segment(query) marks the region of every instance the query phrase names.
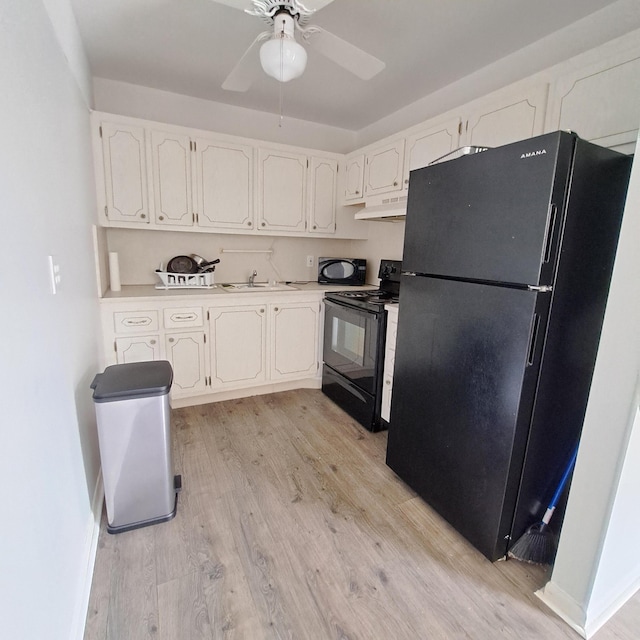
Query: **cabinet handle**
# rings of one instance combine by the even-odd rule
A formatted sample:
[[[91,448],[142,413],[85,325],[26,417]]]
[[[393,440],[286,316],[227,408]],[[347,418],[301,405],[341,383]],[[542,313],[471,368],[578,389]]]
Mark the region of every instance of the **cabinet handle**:
[[[312,227],[313,230],[317,229],[317,227],[318,226],[314,225]]]
[[[252,226],[252,222],[250,221],[248,221],[247,224],[247,226],[251,227]]]
[[[409,183],[409,179],[405,179],[404,182],[404,183],[408,185]]]
[[[172,337],[171,337],[167,340],[171,343],[174,342],[174,338]]]
[[[195,314],[189,314],[187,315],[177,315],[173,316],[174,321],[175,320],[193,320],[196,318]]]
[[[266,222],[263,221],[261,224],[262,227],[265,227],[266,226]]]
[[[164,220],[164,216],[159,216],[159,220],[162,221]]]
[[[263,308],[261,308],[260,311],[260,313],[264,313],[265,309]]]
[[[150,339],[150,344],[153,345],[157,344],[156,343],[156,341],[152,339],[151,341]]]
[[[143,213],[144,214],[140,214],[140,217],[143,219],[147,218],[145,217],[147,216]]]
[[[357,189],[355,192],[356,195],[359,195],[360,193],[359,189],[358,191]]]
[[[387,385],[390,385],[391,383],[391,381],[389,380],[387,380],[385,381]]]
[[[274,312],[278,312],[279,311],[278,307],[275,307],[274,310]]]
[[[393,186],[398,186],[398,182],[396,181],[394,181],[393,184]]]

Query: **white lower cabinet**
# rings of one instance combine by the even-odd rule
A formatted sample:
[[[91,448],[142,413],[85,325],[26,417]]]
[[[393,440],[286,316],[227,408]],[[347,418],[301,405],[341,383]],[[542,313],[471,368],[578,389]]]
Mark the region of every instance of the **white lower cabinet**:
[[[284,302],[270,305],[269,319],[270,329],[270,376],[273,381],[300,378],[314,376],[318,372],[319,364],[319,351],[318,346],[320,311],[320,302]]]
[[[172,392],[174,396],[191,395],[198,393],[205,393],[207,389],[207,376],[205,342],[206,338],[203,330],[183,333],[174,332],[165,334],[165,357],[171,363],[173,370],[173,379]]]
[[[211,389],[216,390],[255,385],[266,381],[266,304],[217,307],[209,309],[209,327],[211,346]]]
[[[189,297],[188,303],[176,306],[176,300],[140,301],[114,300],[104,301],[102,317],[105,365],[165,359],[171,363],[174,374],[171,394],[173,398],[192,398],[230,391],[248,390],[267,385],[273,390],[295,387],[297,381],[305,381],[304,386],[320,386],[321,314],[323,292],[318,291],[277,294],[250,294]]]
[[[125,364],[160,359],[160,343],[159,336],[155,335],[151,336],[142,336],[120,337],[114,340],[116,359],[116,364]]]
[[[393,377],[394,370],[398,320],[398,305],[387,308],[387,324],[385,348],[385,356],[383,374],[383,383],[381,403],[381,416],[387,423],[390,422],[391,401],[392,397]]]

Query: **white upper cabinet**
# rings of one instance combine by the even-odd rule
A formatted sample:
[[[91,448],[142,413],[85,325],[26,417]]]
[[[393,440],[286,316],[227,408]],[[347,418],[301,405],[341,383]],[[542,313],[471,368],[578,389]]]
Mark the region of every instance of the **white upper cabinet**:
[[[164,226],[193,226],[194,220],[192,198],[191,143],[190,138],[185,135],[153,130],[151,134],[151,155],[153,194],[153,204],[155,223]]]
[[[495,147],[542,134],[544,130],[544,121],[548,89],[546,83],[523,90],[522,88],[510,89],[473,108],[467,119],[461,141],[461,145],[469,145],[489,147]]]
[[[369,151],[366,156],[364,183],[364,194],[366,198],[384,193],[401,190],[403,186],[403,164],[405,140],[402,138]]]
[[[347,158],[344,165],[345,169],[344,180],[344,191],[342,195],[343,201],[352,204],[363,200],[365,161],[365,154],[358,154],[358,155]]]
[[[576,132],[579,136],[596,144],[629,153],[633,152],[638,133],[638,126],[640,118],[640,57],[636,53],[636,57],[619,55],[606,58],[589,67],[574,71],[559,78],[552,87],[546,127],[548,131],[569,129]]]
[[[253,184],[253,147],[246,145],[238,145],[205,138],[196,138],[195,143],[197,210],[198,225],[202,227],[248,230],[254,229]]]
[[[427,166],[431,162],[458,148],[461,128],[461,118],[455,118],[447,122],[412,134],[406,138],[404,163],[403,189],[408,187],[410,171]]]
[[[260,148],[258,152],[258,211],[259,229],[268,230],[294,232],[304,232],[306,228],[306,195],[307,155],[293,153],[276,149]]]
[[[336,205],[337,173],[338,167],[336,159],[316,157],[311,157],[309,161],[308,200],[308,231],[313,234],[318,233],[327,234],[334,233],[336,229]]]
[[[140,126],[102,122],[99,129],[102,143],[102,158],[104,167],[105,215],[109,221],[139,224],[149,224],[149,214],[145,140],[145,129]]]

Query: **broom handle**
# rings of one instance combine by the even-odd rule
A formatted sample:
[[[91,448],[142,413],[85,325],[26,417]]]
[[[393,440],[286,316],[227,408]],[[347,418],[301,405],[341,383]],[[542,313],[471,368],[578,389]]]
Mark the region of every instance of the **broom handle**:
[[[544,524],[548,525],[555,510],[557,503],[569,476],[573,469],[577,456],[578,447],[576,445],[571,458],[556,489],[556,490],[547,509],[542,520]]]

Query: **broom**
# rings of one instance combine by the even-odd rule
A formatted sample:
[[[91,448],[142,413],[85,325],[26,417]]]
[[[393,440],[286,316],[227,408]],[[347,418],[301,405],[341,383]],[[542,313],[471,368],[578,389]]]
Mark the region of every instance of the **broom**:
[[[550,521],[568,478],[572,471],[577,457],[577,446],[576,446],[548,507],[541,521],[530,526],[508,552],[509,557],[533,564],[549,564],[554,560],[557,544],[557,537],[548,525]]]

